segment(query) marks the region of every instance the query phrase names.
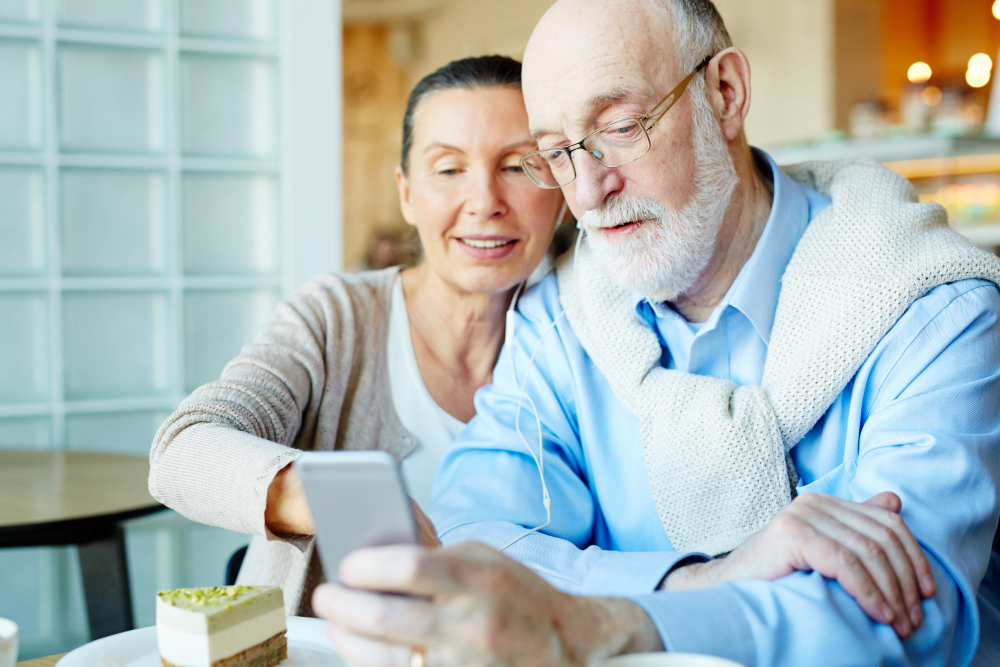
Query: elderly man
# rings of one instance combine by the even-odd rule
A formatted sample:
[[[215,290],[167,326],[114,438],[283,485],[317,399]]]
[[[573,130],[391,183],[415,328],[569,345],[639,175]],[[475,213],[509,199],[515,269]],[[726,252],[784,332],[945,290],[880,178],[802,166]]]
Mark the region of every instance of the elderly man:
[[[507,553],[465,543],[437,551],[398,547],[357,552],[341,564],[342,585],[319,588],[314,602],[340,649],[358,664],[589,664],[608,655],[661,649],[717,654],[747,665],[1000,664],[1000,612],[991,544],[997,527],[1000,426],[1000,260],[972,248],[946,227],[940,208],[918,204],[907,182],[871,162],[813,164],[782,172],[766,154],[749,148],[742,127],[750,107],[750,69],[709,0],[559,0],[538,24],[525,56],[524,95],[540,151],[521,162],[539,187],[561,187],[585,234],[575,253],[519,302],[516,326],[498,362],[494,383],[476,395],[477,415],[439,470],[431,514],[446,546],[475,540]],[[897,589],[906,604],[870,609],[874,598],[821,554],[795,553],[817,533],[860,545],[854,553],[931,563]],[[889,489],[918,545],[885,507],[853,504]],[[760,554],[780,538],[790,540],[771,572],[761,571]],[[851,561],[850,550],[826,553],[835,561]]]

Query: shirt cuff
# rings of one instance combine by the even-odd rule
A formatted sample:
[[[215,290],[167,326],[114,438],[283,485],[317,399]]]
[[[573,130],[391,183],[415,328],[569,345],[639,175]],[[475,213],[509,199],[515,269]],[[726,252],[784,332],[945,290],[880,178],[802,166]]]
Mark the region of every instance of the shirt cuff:
[[[602,551],[590,568],[588,575],[579,588],[578,594],[588,596],[625,597],[649,594],[654,592],[667,574],[682,561],[704,562],[711,559],[705,554],[689,552],[632,552]]]
[[[756,651],[750,627],[741,610],[741,601],[735,593],[724,586],[694,590],[659,592],[630,598],[642,607],[656,627],[667,651],[706,654],[726,658],[747,667],[756,667]]]

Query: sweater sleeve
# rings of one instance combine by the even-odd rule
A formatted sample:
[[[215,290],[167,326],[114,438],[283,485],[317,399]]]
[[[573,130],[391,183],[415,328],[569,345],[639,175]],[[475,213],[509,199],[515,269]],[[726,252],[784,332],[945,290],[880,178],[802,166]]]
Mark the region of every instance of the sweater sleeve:
[[[345,394],[349,391],[363,337],[356,327],[366,320],[358,311],[364,308],[364,297],[333,277],[311,281],[279,305],[275,313],[251,343],[224,370],[220,379],[197,388],[162,425],[155,437],[150,454],[149,491],[156,499],[192,520],[250,534],[265,535],[264,514],[268,487],[278,471],[297,458],[301,449],[334,449]],[[321,407],[326,417],[318,419]]]

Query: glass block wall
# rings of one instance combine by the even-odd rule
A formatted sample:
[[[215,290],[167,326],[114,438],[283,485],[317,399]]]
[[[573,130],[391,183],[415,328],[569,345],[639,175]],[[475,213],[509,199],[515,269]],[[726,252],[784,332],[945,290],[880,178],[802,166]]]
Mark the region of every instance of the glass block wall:
[[[280,49],[276,0],[0,0],[0,447],[78,449],[145,455],[159,424],[192,388],[217,376],[275,306],[281,289],[279,115]],[[87,640],[87,630],[75,548],[0,549],[0,614],[22,624],[22,657],[55,653]],[[153,593],[164,586],[221,584],[227,558],[247,537],[190,523],[169,512],[133,523],[127,535],[136,624],[153,624]]]

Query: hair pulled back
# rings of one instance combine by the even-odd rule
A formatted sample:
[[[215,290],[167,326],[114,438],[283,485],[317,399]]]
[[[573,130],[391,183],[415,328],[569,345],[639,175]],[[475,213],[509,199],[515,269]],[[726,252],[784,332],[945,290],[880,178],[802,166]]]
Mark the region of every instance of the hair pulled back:
[[[403,123],[401,161],[401,168],[404,173],[408,173],[408,158],[412,145],[416,109],[424,99],[436,93],[451,89],[470,89],[484,87],[498,87],[521,88],[521,63],[509,57],[496,55],[461,59],[451,62],[423,78],[415,87],[409,97]]]

